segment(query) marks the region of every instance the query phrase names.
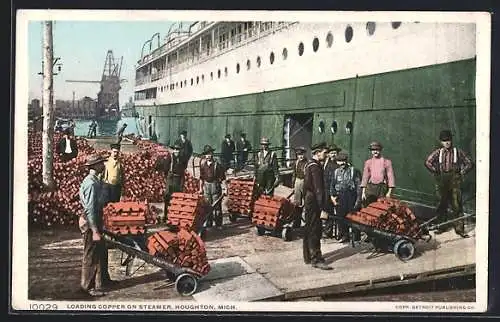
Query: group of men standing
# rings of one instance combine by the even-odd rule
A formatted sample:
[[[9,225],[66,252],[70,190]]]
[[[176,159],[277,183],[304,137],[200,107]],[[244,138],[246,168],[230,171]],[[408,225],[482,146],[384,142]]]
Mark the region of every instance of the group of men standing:
[[[300,207],[304,207],[305,219],[305,228],[303,244],[303,252],[304,262],[316,268],[328,270],[332,268],[325,264],[325,260],[321,254],[320,243],[321,237],[333,237],[333,222],[337,221],[340,242],[349,242],[348,228],[342,219],[349,213],[357,210],[375,201],[381,197],[391,197],[395,184],[395,177],[391,160],[382,156],[382,144],[378,142],[372,142],[369,146],[372,157],[365,161],[362,173],[356,169],[349,162],[347,153],[334,145],[328,147],[324,142],[312,146],[312,160],[308,161],[305,157],[305,148],[301,147],[296,149],[297,158],[294,169],[294,203]],[[436,178],[436,195],[438,199],[437,211],[437,222],[443,224],[437,233],[445,232],[452,225],[456,234],[464,238],[468,237],[464,230],[464,221],[460,220],[447,224],[448,220],[457,218],[463,214],[460,184],[463,178],[473,168],[473,162],[462,150],[452,146],[452,133],[448,130],[444,130],[440,134],[441,147],[433,151],[426,159],[425,166]],[[354,230],[352,235],[355,241],[360,241],[360,231]],[[451,213],[448,212],[448,204],[451,204]]]

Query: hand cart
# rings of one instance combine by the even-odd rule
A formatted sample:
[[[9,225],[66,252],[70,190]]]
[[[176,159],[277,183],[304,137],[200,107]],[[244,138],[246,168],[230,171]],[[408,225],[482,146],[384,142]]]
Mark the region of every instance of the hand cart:
[[[270,227],[263,225],[256,225],[256,229],[257,235],[261,236],[265,234],[267,230],[270,231],[271,235],[278,237],[279,235],[285,241],[292,241],[293,229],[295,228],[299,228],[301,223],[302,218],[301,213],[296,209],[298,209],[292,202],[293,212],[285,216],[280,216],[276,225],[276,227]],[[289,199],[294,194],[293,190],[285,199]]]
[[[118,249],[122,252],[121,265],[126,267],[126,276],[132,276],[139,269],[147,263],[162,268],[165,272],[170,282],[174,282],[176,291],[183,296],[189,296],[195,293],[197,289],[199,279],[203,277],[203,275],[189,268],[179,266],[175,264],[171,263],[160,257],[150,255],[147,251],[145,243],[138,243],[138,241],[128,236],[118,235],[105,231],[103,235],[105,242],[112,248]],[[142,265],[133,272],[130,272],[133,262],[136,257],[144,261]]]
[[[392,232],[375,228],[375,227],[353,221],[346,218],[337,218],[335,219],[343,221],[349,226],[351,243],[352,247],[355,247],[354,240],[354,228],[366,234],[368,239],[374,247],[376,252],[393,252],[398,259],[405,262],[414,257],[415,253],[415,245],[417,241],[421,240],[428,242],[432,239],[430,232],[457,221],[463,220],[471,217],[475,217],[475,214],[462,216],[436,225],[431,225],[432,222],[437,219],[437,216],[419,225],[419,229],[411,236],[399,234]]]

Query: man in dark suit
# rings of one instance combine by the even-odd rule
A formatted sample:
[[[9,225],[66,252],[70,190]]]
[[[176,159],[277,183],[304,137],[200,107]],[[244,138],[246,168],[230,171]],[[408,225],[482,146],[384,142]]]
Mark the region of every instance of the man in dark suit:
[[[241,171],[244,167],[246,162],[247,162],[249,153],[251,150],[251,146],[250,142],[246,139],[246,134],[241,132],[240,136],[240,140],[236,143],[236,149],[238,153],[237,158],[237,169]]]
[[[188,163],[192,155],[193,151],[193,149],[191,141],[187,139],[187,131],[180,131],[180,135],[179,139],[174,143],[179,146],[179,156],[178,154],[179,161],[186,170],[188,166]]]
[[[232,161],[234,157],[233,156],[235,149],[235,144],[233,140],[231,140],[231,136],[230,134],[226,134],[225,138],[221,145],[221,162],[223,166],[226,170],[230,168],[231,166],[231,161]]]
[[[78,154],[77,142],[76,141],[71,135],[71,131],[67,128],[63,133],[63,138],[60,139],[58,143],[57,148],[56,150],[60,157],[63,162],[67,162],[71,160],[77,156]]]

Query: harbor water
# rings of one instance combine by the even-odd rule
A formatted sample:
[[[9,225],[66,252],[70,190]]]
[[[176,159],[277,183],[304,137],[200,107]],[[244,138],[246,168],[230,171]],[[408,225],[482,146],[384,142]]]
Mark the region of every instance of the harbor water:
[[[126,128],[124,133],[125,135],[133,133],[137,135],[142,134],[139,130],[138,118],[130,117],[125,117],[118,120],[101,120],[97,121],[97,136],[111,136],[115,135],[119,128],[125,123],[127,124],[127,128]],[[89,126],[91,124],[91,120],[75,120],[76,127],[75,128],[75,136],[88,136]]]

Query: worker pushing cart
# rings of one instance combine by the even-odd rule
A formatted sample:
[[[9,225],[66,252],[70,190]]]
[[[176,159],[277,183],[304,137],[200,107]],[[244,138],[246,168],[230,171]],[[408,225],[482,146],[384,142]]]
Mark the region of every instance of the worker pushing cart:
[[[222,193],[222,182],[226,180],[225,173],[225,168],[217,161],[213,157],[214,149],[209,145],[205,145],[203,153],[205,157],[200,164],[200,191],[211,205],[213,203],[221,197]],[[208,215],[205,225],[207,227],[212,227],[214,220],[216,227],[221,227],[223,222],[221,202],[219,202]]]

